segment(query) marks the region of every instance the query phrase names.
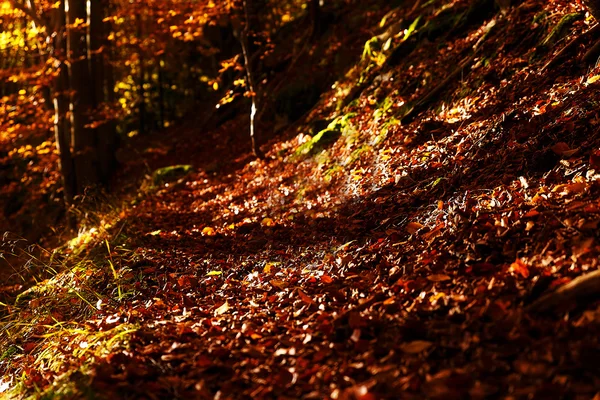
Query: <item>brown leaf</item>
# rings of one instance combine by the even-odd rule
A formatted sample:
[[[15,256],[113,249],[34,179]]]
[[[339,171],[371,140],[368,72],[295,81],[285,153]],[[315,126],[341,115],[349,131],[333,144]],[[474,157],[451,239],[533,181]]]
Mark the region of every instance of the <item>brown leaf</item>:
[[[422,228],[425,226],[417,222],[411,222],[407,224],[406,229],[410,234],[414,234]]]
[[[409,354],[417,354],[422,352],[430,348],[433,344],[434,343],[427,341],[417,340],[408,343],[402,344],[400,347],[403,352]]]
[[[271,285],[282,290],[287,288],[288,287],[288,283],[284,281],[275,279],[274,279],[270,281],[270,283]]]
[[[528,277],[530,273],[527,265],[521,259],[517,258],[511,265],[509,270],[513,273],[521,275],[524,278],[528,278]]]
[[[439,223],[435,228],[428,232],[424,234],[423,235],[422,237],[426,240],[433,238],[440,235],[441,234],[441,230],[445,228],[445,223]]]
[[[555,154],[566,157],[570,157],[578,151],[578,149],[570,149],[568,145],[564,142],[559,142],[552,146],[551,149]]]
[[[214,313],[218,316],[219,315],[225,314],[229,309],[230,308],[228,303],[226,300],[220,307],[216,309]]]
[[[589,162],[591,167],[597,170],[600,170],[600,149],[597,149],[592,151],[589,157]]]
[[[582,182],[577,182],[565,184],[560,184],[554,187],[552,190],[553,193],[558,193],[561,195],[578,194],[584,192],[588,187],[588,183],[584,181]]]
[[[309,305],[311,305],[315,304],[314,300],[301,290],[299,289],[297,289],[298,294],[301,300],[305,303]]]
[[[428,280],[434,282],[441,282],[451,280],[451,277],[447,275],[443,274],[433,274],[433,275],[426,276]]]

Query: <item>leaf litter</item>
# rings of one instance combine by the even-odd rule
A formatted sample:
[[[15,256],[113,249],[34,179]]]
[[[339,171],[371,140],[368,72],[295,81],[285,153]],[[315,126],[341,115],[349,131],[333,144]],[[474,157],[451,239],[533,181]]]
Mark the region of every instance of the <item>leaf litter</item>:
[[[120,258],[114,269],[122,284],[119,299],[83,304],[84,297],[72,296],[72,307],[81,307],[79,317],[97,336],[84,338],[73,329],[54,339],[66,345],[60,370],[39,362],[49,345],[42,326],[22,335],[17,358],[1,360],[5,374],[29,374],[26,384],[50,391],[54,380],[76,382],[76,398],[84,387],[107,398],[430,398],[434,399],[507,397],[592,398],[600,392],[598,373],[600,305],[597,300],[559,304],[548,314],[527,313],[526,306],[547,292],[599,267],[598,225],[600,218],[598,159],[600,138],[597,133],[599,87],[587,76],[596,76],[572,59],[538,73],[558,47],[551,47],[545,56],[535,43],[548,35],[549,26],[530,22],[546,11],[558,22],[561,15],[582,10],[577,4],[564,1],[549,3],[526,1],[477,22],[423,43],[397,64],[382,64],[375,70],[388,76],[373,79],[344,110],[353,129],[316,156],[293,157],[293,149],[303,144],[302,126],[290,139],[273,138],[266,146],[270,159],[250,161],[241,138],[226,153],[215,155],[209,135],[203,140],[190,128],[172,139],[187,149],[172,161],[163,153],[146,153],[149,163],[181,164],[192,160],[232,159],[219,173],[206,173],[199,164],[177,185],[162,186],[122,212],[121,223],[132,255]],[[410,121],[383,127],[385,120],[402,116],[401,103],[422,99],[477,42],[480,49],[463,78],[448,82],[422,111],[412,113]],[[81,370],[79,354],[110,331],[112,343]],[[331,91],[307,118],[336,114],[329,97]],[[214,137],[244,131],[240,117],[215,130]],[[100,298],[115,285],[92,275]],[[43,306],[33,298],[17,312],[34,314]],[[577,20],[567,35],[580,35],[590,21]],[[496,17],[496,28],[481,41],[482,28]],[[56,309],[46,324],[69,320]],[[383,113],[377,106],[387,97],[394,106]],[[468,9],[469,1],[451,2],[458,11]],[[437,16],[432,7],[425,19]],[[398,82],[410,83],[398,90]]]

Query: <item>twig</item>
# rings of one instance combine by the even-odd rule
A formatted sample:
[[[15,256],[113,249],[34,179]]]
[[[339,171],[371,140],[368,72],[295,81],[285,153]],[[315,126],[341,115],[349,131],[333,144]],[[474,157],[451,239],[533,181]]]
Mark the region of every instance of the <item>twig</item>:
[[[542,312],[549,311],[561,304],[565,304],[569,305],[580,300],[588,300],[600,297],[600,269],[576,278],[570,282],[549,293],[542,296],[526,308],[531,312]]]

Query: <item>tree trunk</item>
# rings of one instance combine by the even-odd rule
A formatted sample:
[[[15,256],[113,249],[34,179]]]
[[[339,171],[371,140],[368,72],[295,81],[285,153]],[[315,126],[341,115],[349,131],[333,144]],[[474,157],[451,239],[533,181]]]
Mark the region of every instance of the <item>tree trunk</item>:
[[[245,19],[245,24],[239,36],[243,54],[247,80],[248,86],[248,91],[250,92],[251,100],[250,127],[250,134],[252,150],[254,154],[257,158],[264,158],[264,155],[258,146],[255,131],[255,117],[257,113],[257,101],[256,103],[257,94],[254,83],[252,67],[250,60],[248,37],[250,30],[249,26],[251,17],[251,5],[248,4],[248,0],[244,0],[243,3]]]
[[[100,183],[100,175],[97,167],[96,140],[96,132],[88,126],[94,105],[93,88],[90,88],[91,76],[89,67],[87,30],[80,26],[76,26],[76,21],[88,21],[86,2],[79,0],[65,0],[68,7],[66,15],[67,28],[68,34],[67,39],[67,49],[69,61],[69,75],[72,95],[70,104],[71,116],[71,141],[73,148],[72,155],[74,162],[76,176],[75,185],[77,194],[83,193],[86,188]]]
[[[139,117],[139,134],[144,134],[146,130],[146,115],[145,92],[145,76],[144,55],[142,46],[143,38],[143,21],[141,11],[137,16],[137,32],[139,47],[138,51],[139,65],[139,76],[138,91],[139,103],[138,107]]]
[[[157,83],[158,87],[159,105],[159,119],[160,129],[164,129],[165,125],[166,118],[165,113],[165,106],[164,83],[164,68],[165,62],[163,56],[161,55],[158,60],[157,64],[158,72],[157,77],[158,81]]]
[[[89,18],[89,42],[88,46],[89,50],[90,71],[92,78],[94,93],[94,106],[100,115],[101,120],[96,132],[97,136],[97,147],[99,174],[101,183],[106,185],[115,169],[116,163],[116,128],[113,120],[107,120],[107,116],[102,115],[102,109],[108,100],[109,94],[113,89],[106,84],[113,79],[107,79],[107,74],[113,71],[107,68],[106,48],[108,47],[107,32],[107,24],[104,23],[106,0],[91,0],[91,12]]]
[[[65,63],[65,22],[64,1],[62,1],[60,6],[56,11],[55,35],[54,48],[54,55],[60,64],[57,69],[59,73],[54,84],[53,98],[55,118],[54,119],[54,131],[56,144],[59,152],[59,165],[62,176],[64,199],[67,208],[71,205],[76,191],[73,160],[71,155],[70,130],[69,121],[67,117],[69,108],[69,102],[66,94],[69,86],[68,73],[68,69]]]
[[[320,36],[322,32],[321,15],[321,7],[320,0],[310,0],[309,7],[310,18],[312,26],[311,41],[316,40]]]

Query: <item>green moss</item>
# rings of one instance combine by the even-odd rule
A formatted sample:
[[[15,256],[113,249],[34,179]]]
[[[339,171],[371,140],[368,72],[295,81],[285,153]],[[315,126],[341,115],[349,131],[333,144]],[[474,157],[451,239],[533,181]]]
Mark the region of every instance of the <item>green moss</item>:
[[[336,164],[331,167],[325,172],[324,179],[327,183],[331,182],[334,177],[339,174],[343,173],[344,169],[342,166]]]
[[[350,119],[354,117],[357,113],[349,113],[345,115],[337,118],[324,129],[320,131],[313,137],[308,142],[304,143],[298,147],[294,154],[294,158],[316,153],[318,150],[322,150],[323,146],[332,143],[342,135],[348,132],[352,129]]]
[[[20,351],[18,347],[14,345],[10,345],[7,349],[3,351],[2,355],[0,357],[0,361],[2,361],[11,359],[14,355],[19,353]]]
[[[563,16],[560,20],[549,33],[540,43],[539,45],[543,47],[549,47],[555,44],[564,34],[566,29],[575,21],[584,15],[581,13],[571,13]]]
[[[372,150],[372,147],[368,145],[362,145],[353,151],[349,157],[345,160],[344,164],[345,166],[349,166],[351,165],[359,159],[362,154],[368,152]]]
[[[152,177],[152,181],[155,185],[182,178],[188,174],[193,171],[193,166],[189,165],[174,165],[157,169],[153,172]]]

